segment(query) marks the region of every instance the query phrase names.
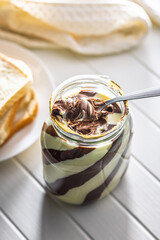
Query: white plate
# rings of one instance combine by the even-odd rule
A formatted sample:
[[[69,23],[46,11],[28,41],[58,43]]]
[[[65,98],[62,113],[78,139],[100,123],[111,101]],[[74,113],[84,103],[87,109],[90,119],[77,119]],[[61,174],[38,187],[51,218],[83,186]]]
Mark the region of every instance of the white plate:
[[[23,151],[36,141],[40,135],[43,122],[47,116],[49,107],[49,99],[52,92],[55,86],[54,79],[44,65],[42,61],[32,53],[24,48],[21,47],[11,42],[7,41],[0,40],[0,52],[1,52],[11,57],[16,58],[22,60],[32,69],[33,73],[34,84],[33,84],[38,100],[39,105],[38,114],[34,122],[30,124],[15,134],[4,146],[0,147],[0,162],[16,155]]]

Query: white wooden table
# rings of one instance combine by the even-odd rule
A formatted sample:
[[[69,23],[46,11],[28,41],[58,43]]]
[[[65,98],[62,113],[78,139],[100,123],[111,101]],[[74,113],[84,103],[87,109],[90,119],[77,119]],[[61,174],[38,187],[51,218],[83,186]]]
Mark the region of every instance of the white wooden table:
[[[0,163],[0,240],[28,239],[39,240],[80,240],[84,239],[111,240],[143,240],[160,239],[160,133],[160,98],[149,99],[139,100],[130,103],[134,119],[134,136],[132,144],[132,153],[129,167],[122,181],[117,189],[105,199],[90,205],[81,207],[69,206],[58,201],[52,196],[46,193],[45,186],[42,175],[42,163],[39,140],[24,152],[12,159]],[[34,50],[33,52],[42,59],[52,73],[57,85],[68,77],[79,74],[106,74],[111,76],[122,88],[126,92],[154,86],[160,85],[160,29],[154,29],[139,47],[129,52],[113,56],[88,57],[80,56],[64,50]]]

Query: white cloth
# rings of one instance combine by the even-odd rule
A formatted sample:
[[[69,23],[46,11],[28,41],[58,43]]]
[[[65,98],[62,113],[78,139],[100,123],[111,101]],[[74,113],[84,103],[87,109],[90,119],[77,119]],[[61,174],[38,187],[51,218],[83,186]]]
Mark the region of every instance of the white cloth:
[[[160,0],[135,0],[135,2],[142,6],[146,11],[149,15],[151,19],[153,22],[154,23],[158,26],[160,26]]]
[[[129,1],[123,0],[63,0],[48,2],[29,1],[19,0],[0,0],[0,38],[12,40],[29,47],[56,47],[67,48],[79,53],[86,54],[111,54],[126,50],[137,45],[147,33],[151,25],[150,20],[144,9],[135,3]]]

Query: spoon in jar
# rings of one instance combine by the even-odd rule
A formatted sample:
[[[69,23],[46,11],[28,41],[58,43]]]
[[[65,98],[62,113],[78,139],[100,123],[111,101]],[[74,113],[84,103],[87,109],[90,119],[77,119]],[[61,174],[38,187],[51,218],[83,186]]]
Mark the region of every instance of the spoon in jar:
[[[101,110],[110,104],[117,102],[128,100],[140,99],[145,98],[160,96],[160,87],[153,87],[155,88],[150,88],[134,92],[130,93],[120,96],[116,97],[106,101],[102,107],[99,109]]]

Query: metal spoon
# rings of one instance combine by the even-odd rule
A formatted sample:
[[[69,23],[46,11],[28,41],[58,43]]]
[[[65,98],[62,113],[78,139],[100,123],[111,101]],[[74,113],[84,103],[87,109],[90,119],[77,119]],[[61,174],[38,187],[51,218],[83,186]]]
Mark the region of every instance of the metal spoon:
[[[155,88],[150,88],[134,92],[124,95],[116,97],[106,101],[102,107],[99,109],[101,110],[107,106],[108,105],[113,103],[127,100],[131,100],[145,98],[160,96],[160,87],[153,87]]]

